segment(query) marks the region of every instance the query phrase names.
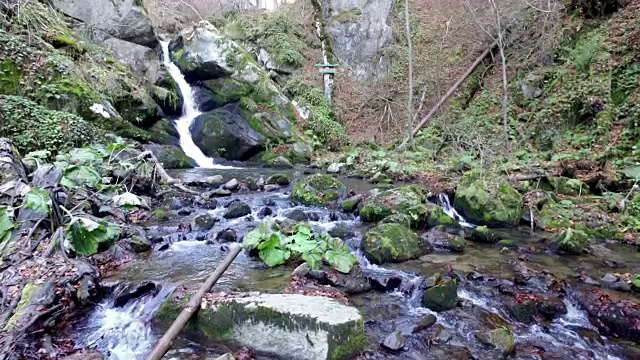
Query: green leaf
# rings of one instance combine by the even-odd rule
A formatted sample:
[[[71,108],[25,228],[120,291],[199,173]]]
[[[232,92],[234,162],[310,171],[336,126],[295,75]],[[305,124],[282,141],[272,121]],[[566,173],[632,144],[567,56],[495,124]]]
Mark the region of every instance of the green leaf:
[[[127,148],[127,145],[125,144],[118,143],[114,143],[109,145],[106,147],[106,152],[110,154],[112,154],[116,152],[118,152]]]
[[[51,207],[51,200],[49,196],[49,192],[47,190],[39,188],[32,188],[25,196],[24,200],[24,204],[25,208],[32,210],[39,215],[45,216],[49,214]]]
[[[635,165],[637,166],[630,166],[623,169],[622,171],[625,176],[631,179],[635,179],[636,180],[640,179],[640,165]]]
[[[94,169],[90,167],[84,166],[72,166],[67,169],[60,183],[64,186],[68,188],[73,188],[81,186],[87,186],[92,188],[96,188],[101,182],[102,178],[98,172]]]
[[[349,273],[353,267],[357,262],[357,260],[353,254],[349,251],[343,251],[329,250],[324,253],[324,258],[327,263],[336,270],[343,273]]]
[[[86,147],[84,148],[77,148],[73,149],[69,152],[70,158],[73,162],[79,165],[89,164],[103,161],[100,154],[97,150],[93,148]]]
[[[301,257],[309,266],[312,270],[319,270],[321,267],[322,257],[322,253],[314,251],[315,252],[304,253]]]
[[[262,228],[258,227],[250,232],[244,237],[243,242],[243,247],[248,250],[254,249],[265,239],[266,235]]]
[[[294,243],[293,244],[289,246],[290,250],[303,254],[308,253],[318,248],[319,246],[318,242],[314,240],[312,240],[308,238],[305,238],[301,239],[295,239]]]
[[[33,151],[28,153],[24,156],[24,158],[41,159],[47,159],[51,156],[51,152],[46,150],[41,150],[37,151]]]
[[[113,196],[112,201],[118,206],[120,207],[127,206],[139,207],[142,203],[139,197],[134,194],[129,192],[126,192],[119,195]]]
[[[108,243],[114,242],[119,239],[122,230],[121,227],[115,224],[109,223],[105,223],[107,224],[104,224],[107,234],[106,233],[107,238],[103,240],[99,241],[102,242],[110,242]]]
[[[259,256],[269,267],[273,267],[284,264],[288,260],[290,256],[290,251],[282,249],[278,247],[265,247],[260,251]]]
[[[258,245],[258,249],[261,250],[265,249],[278,247],[280,244],[280,234],[276,232],[274,232],[269,236],[268,240],[265,241]]]
[[[92,220],[85,218],[78,218],[77,221],[72,221],[65,234],[75,252],[82,255],[91,255],[97,253],[98,247],[100,243],[109,241],[113,235],[113,230],[109,232],[106,227]]]
[[[15,226],[9,215],[8,209],[5,207],[0,207],[0,244],[8,240],[11,235],[12,231],[15,227]]]
[[[312,233],[311,229],[308,226],[304,225],[298,225],[297,228],[297,234],[306,235],[307,239],[309,237],[311,237]]]
[[[631,280],[631,285],[632,283],[634,287],[639,288],[640,288],[640,275],[638,274],[636,274]]]

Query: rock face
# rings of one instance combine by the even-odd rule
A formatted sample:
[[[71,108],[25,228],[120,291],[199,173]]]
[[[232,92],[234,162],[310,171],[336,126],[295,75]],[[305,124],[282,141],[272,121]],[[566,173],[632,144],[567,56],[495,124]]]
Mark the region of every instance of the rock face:
[[[507,182],[496,179],[485,180],[478,178],[477,174],[473,173],[469,173],[464,175],[456,190],[454,206],[464,217],[470,221],[480,225],[495,226],[516,226],[520,222],[523,212],[523,200],[519,193]]]
[[[150,83],[155,84],[159,83],[162,78],[160,74],[161,67],[157,53],[152,49],[148,47],[114,37],[106,39],[102,44],[117,60],[131,68],[135,73],[143,75]]]
[[[66,15],[80,20],[86,24],[117,38],[153,48],[157,43],[154,31],[149,17],[137,0],[121,0],[117,1],[107,0],[94,0],[90,1],[80,0],[52,0],[51,2],[54,7]]]
[[[424,294],[422,300],[422,304],[426,307],[434,311],[439,312],[453,309],[457,304],[457,283],[454,279],[449,279],[427,289]]]
[[[381,49],[392,41],[392,30],[388,22],[393,4],[393,0],[331,0],[331,16],[326,20],[327,31],[331,41],[332,48],[338,58],[349,70],[350,76],[362,81],[378,78],[386,74],[386,62],[381,53]]]
[[[331,359],[348,359],[362,350],[365,344],[364,325],[363,318],[357,309],[340,303],[333,299],[292,294],[266,294],[262,295],[227,299],[216,303],[217,311],[213,311],[210,307],[202,308],[187,327],[195,330],[216,341],[231,340],[245,346],[249,347],[258,354],[286,359],[306,360]],[[182,309],[182,302],[172,298],[164,303],[155,319],[168,325]]]
[[[292,199],[307,205],[314,205],[325,206],[343,197],[346,192],[346,186],[338,180],[330,176],[321,174],[315,174],[303,179],[299,180],[294,187],[291,196]]]
[[[379,224],[368,232],[364,238],[362,246],[366,256],[372,263],[379,264],[393,262],[401,262],[417,258],[425,254],[429,250],[415,232],[400,224]]]

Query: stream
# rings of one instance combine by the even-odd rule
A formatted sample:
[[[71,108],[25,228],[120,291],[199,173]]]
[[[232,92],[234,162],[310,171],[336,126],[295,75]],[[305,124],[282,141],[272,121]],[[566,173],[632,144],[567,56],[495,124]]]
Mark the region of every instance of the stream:
[[[316,231],[327,231],[342,236],[358,259],[365,275],[370,278],[393,279],[396,285],[386,291],[374,290],[349,296],[350,303],[364,315],[368,346],[362,359],[490,359],[492,353],[475,339],[474,333],[508,324],[516,335],[516,359],[589,359],[604,360],[625,359],[624,350],[626,345],[601,336],[569,292],[563,299],[567,312],[551,321],[525,325],[514,320],[509,312],[505,296],[497,289],[512,287],[521,292],[539,293],[545,291],[544,276],[535,276],[525,284],[513,284],[514,267],[522,253],[497,246],[469,242],[463,254],[437,251],[416,260],[382,266],[371,265],[359,251],[360,243],[367,227],[357,216],[326,208],[298,205],[288,200],[290,187],[284,187],[277,191],[236,193],[232,197],[219,199],[218,206],[212,210],[186,205],[190,212],[171,211],[170,220],[146,224],[147,235],[163,238],[163,245],[118,268],[105,282],[138,284],[150,280],[161,285],[159,292],[131,301],[123,307],[115,307],[113,298],[108,298],[96,306],[75,325],[72,336],[78,347],[96,348],[111,360],[144,359],[162,333],[151,321],[163,300],[178,286],[200,284],[226,255],[228,245],[214,241],[205,241],[224,229],[234,229],[240,239],[266,219],[283,220],[292,210],[300,210],[309,216]],[[185,153],[197,161],[200,168],[171,172],[172,176],[188,181],[214,175],[222,175],[225,180],[265,177],[282,171],[252,167],[235,168],[218,164],[200,151],[191,138],[189,127],[199,113],[189,85],[175,65],[169,61],[168,43],[163,42],[165,66],[180,88],[185,103],[182,117],[174,121]],[[225,291],[283,293],[295,268],[284,266],[271,269],[242,251],[212,291]],[[422,284],[436,274],[453,271],[460,279],[458,295],[462,304],[449,312],[437,313],[421,306]],[[571,282],[577,270],[584,266],[582,260],[563,258],[547,253],[533,251],[526,254],[528,267],[542,274],[549,274]],[[237,350],[199,338],[191,338],[183,332],[165,358],[178,359],[212,359],[227,352]],[[195,216],[205,211],[220,219],[211,230],[202,233],[180,230],[179,224],[189,224]],[[230,220],[222,218],[225,204],[237,199],[251,205],[252,215]],[[380,349],[379,343],[394,330],[402,330],[407,342],[403,352],[392,352]],[[539,242],[527,229],[505,230],[519,247],[535,249]],[[445,195],[440,195],[435,201],[464,227],[474,227],[455,212]],[[413,325],[427,314],[435,315],[438,321],[426,331],[412,334]],[[373,186],[362,180],[344,178],[344,184],[356,193],[365,193]],[[640,268],[640,262],[635,254],[613,248],[613,252],[631,267]],[[300,170],[285,170],[292,180],[305,176]],[[606,272],[599,261],[590,264],[592,271]],[[264,216],[266,207],[272,210],[270,215]]]

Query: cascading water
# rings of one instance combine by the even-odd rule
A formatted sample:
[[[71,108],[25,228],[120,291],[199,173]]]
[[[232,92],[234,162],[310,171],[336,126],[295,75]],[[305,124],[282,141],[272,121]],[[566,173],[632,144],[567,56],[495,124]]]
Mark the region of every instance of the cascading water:
[[[471,228],[475,228],[475,225],[466,221],[456,210],[450,203],[449,197],[444,193],[440,193],[438,196],[438,204],[442,207],[444,212],[449,216],[456,220],[462,227]]]
[[[190,128],[195,118],[201,115],[194,97],[194,94],[192,89],[177,66],[171,62],[169,51],[169,41],[161,41],[163,53],[163,63],[166,69],[178,86],[183,99],[183,113],[181,117],[175,121],[176,129],[178,132],[180,140],[180,145],[186,155],[195,160],[198,165],[203,168],[212,168],[223,169],[232,167],[215,164],[213,159],[206,156],[198,146],[194,142],[190,132]]]

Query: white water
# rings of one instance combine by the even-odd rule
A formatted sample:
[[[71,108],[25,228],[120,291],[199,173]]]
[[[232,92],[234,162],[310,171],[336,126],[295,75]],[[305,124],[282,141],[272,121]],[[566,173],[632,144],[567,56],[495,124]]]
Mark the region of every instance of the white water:
[[[192,89],[177,66],[171,62],[169,51],[169,41],[161,41],[161,45],[163,50],[163,63],[168,72],[179,87],[183,100],[183,113],[181,117],[175,121],[176,129],[178,132],[180,140],[180,145],[186,155],[195,160],[198,165],[203,168],[227,169],[234,167],[220,165],[216,164],[212,158],[206,156],[194,142],[191,136],[190,128],[195,118],[202,114],[198,109]]]
[[[438,196],[438,202],[443,209],[444,212],[458,222],[462,227],[471,228],[475,228],[475,225],[466,221],[455,209],[450,203],[448,196],[444,193],[440,193]]]

